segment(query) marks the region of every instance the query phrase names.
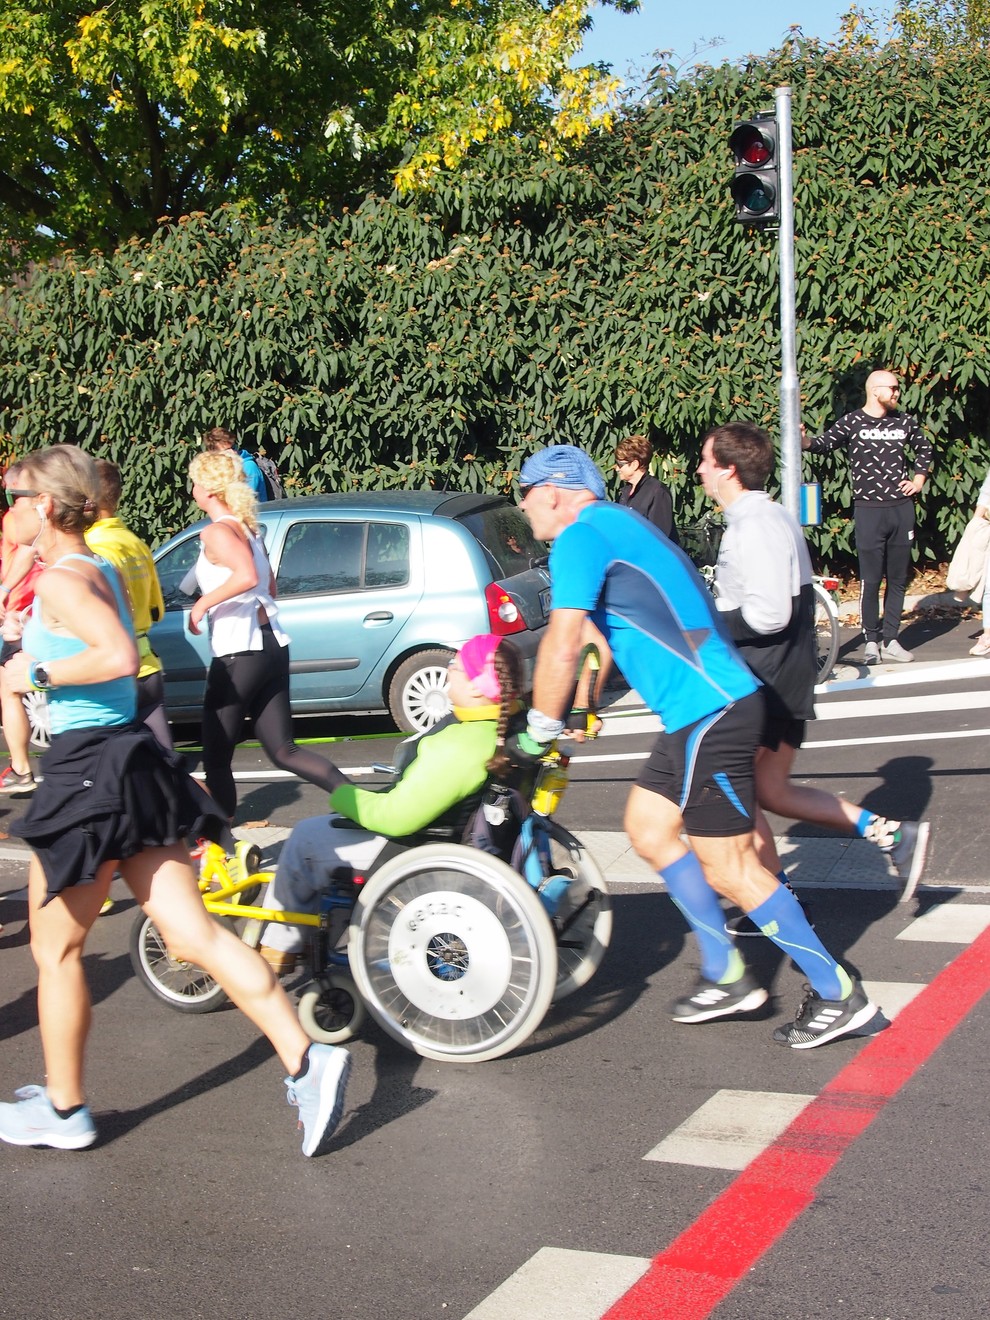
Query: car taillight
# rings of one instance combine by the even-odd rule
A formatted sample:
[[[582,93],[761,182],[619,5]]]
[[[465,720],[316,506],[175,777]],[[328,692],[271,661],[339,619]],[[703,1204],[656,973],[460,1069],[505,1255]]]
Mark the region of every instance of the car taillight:
[[[526,625],[512,597],[495,583],[490,583],[485,589],[485,597],[489,615],[490,632],[499,635],[506,635],[524,630]]]

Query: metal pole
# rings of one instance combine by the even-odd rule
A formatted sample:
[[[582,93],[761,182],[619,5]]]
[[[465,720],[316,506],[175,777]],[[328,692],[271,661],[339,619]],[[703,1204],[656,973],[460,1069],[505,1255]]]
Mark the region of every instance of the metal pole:
[[[786,86],[774,89],[779,160],[780,212],[779,246],[781,363],[780,408],[781,503],[794,517],[800,520],[800,494],[802,471],[802,456],[800,434],[800,390],[796,359],[796,319],[792,148],[791,90]]]

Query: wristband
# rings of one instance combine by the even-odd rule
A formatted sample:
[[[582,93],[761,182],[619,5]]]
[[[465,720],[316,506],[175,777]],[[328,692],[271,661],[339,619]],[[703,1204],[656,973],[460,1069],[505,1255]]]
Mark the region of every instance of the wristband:
[[[526,733],[539,744],[548,744],[558,737],[565,727],[564,721],[560,719],[553,719],[532,707],[528,712]]]

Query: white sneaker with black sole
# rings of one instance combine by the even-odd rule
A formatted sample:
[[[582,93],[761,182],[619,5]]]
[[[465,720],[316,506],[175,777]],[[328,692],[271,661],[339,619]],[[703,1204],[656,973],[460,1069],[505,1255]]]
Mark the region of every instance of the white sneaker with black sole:
[[[877,1016],[878,1009],[868,998],[859,981],[855,980],[850,994],[845,1000],[833,1001],[822,998],[809,985],[805,985],[805,995],[794,1021],[774,1030],[773,1037],[775,1042],[796,1049],[811,1049],[844,1035],[854,1033]]]
[[[766,1003],[768,995],[747,970],[738,981],[727,985],[720,984],[700,975],[695,989],[692,993],[677,1000],[671,1009],[671,1021],[683,1023],[699,1023],[726,1016],[751,1012]]]

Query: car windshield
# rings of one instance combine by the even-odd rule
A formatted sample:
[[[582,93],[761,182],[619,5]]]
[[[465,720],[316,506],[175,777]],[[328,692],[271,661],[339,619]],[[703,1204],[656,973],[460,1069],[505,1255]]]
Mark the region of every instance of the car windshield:
[[[506,578],[525,571],[546,558],[548,551],[546,544],[535,539],[527,520],[520,510],[514,506],[506,504],[488,506],[463,515],[459,519],[488,553],[496,566],[498,578]]]

